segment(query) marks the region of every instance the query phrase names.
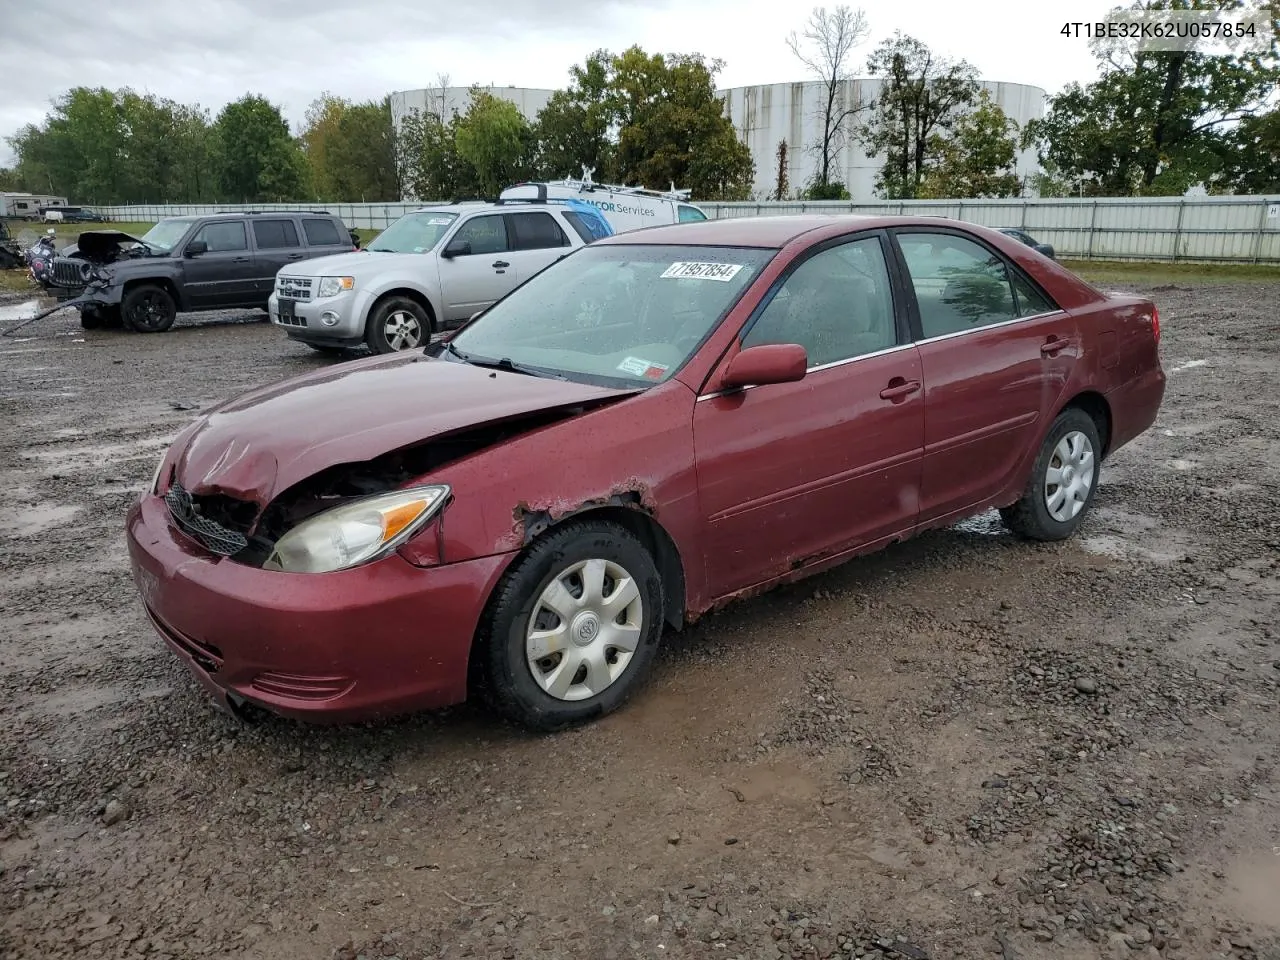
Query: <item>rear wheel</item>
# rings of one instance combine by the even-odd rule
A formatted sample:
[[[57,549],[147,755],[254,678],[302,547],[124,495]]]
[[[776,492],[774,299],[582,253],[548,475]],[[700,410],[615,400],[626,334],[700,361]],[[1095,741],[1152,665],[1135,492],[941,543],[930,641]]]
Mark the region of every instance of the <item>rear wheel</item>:
[[[162,287],[150,284],[145,284],[133,288],[125,296],[121,305],[121,314],[124,324],[128,329],[142,333],[157,333],[167,331],[173,324],[176,318],[176,305],[171,295]]]
[[[383,354],[425,346],[429,341],[431,330],[430,320],[426,310],[418,303],[405,297],[391,297],[375,306],[368,320],[366,330],[366,343],[373,352]]]
[[[1063,411],[1054,421],[1038,455],[1026,488],[1018,502],[1000,511],[1004,523],[1015,533],[1026,538],[1044,541],[1062,540],[1072,535],[1082,522],[1096,492],[1102,448],[1097,427],[1092,418],[1080,408],[1071,407]]]
[[[517,723],[535,730],[554,730],[605,715],[620,707],[643,681],[651,666],[663,632],[663,588],[655,562],[644,546],[624,528],[610,523],[582,522],[556,529],[534,544],[502,579],[482,623],[478,652],[486,698],[496,710]]]

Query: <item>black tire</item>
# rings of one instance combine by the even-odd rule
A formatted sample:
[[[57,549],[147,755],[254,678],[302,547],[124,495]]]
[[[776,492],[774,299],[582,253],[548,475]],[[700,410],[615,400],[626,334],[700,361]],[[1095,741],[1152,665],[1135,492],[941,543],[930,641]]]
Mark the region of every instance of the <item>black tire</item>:
[[[660,574],[648,550],[632,534],[617,524],[585,521],[558,527],[533,544],[502,578],[491,599],[480,626],[476,655],[481,694],[494,710],[519,725],[538,731],[553,731],[608,715],[622,705],[647,678],[664,630],[664,594]],[[538,600],[550,583],[574,565],[590,559],[600,559],[624,568],[636,585],[642,611],[637,647],[621,674],[598,693],[572,701],[550,695],[534,678],[533,669],[526,657],[526,631]],[[592,637],[599,637],[599,623]]]
[[[175,321],[177,309],[172,296],[162,286],[151,284],[143,284],[128,290],[121,304],[121,314],[125,328],[140,333],[159,333],[168,331]]]
[[[365,339],[370,350],[375,353],[384,354],[424,347],[430,342],[432,327],[428,313],[420,304],[406,297],[391,297],[375,305],[367,321]],[[392,322],[405,323],[405,314],[416,323],[417,337],[411,342],[407,341],[396,347],[394,333],[389,338],[388,327]]]
[[[1096,494],[1102,459],[1102,448],[1097,427],[1092,418],[1082,409],[1071,406],[1058,415],[1047,434],[1021,498],[1014,504],[999,511],[1007,528],[1022,537],[1040,541],[1058,541],[1071,537],[1086,516]],[[1066,436],[1077,433],[1083,434],[1092,453],[1090,468],[1092,475],[1086,496],[1078,512],[1064,520],[1056,518],[1051,514],[1047,502],[1047,482],[1048,472],[1056,457],[1056,449]]]

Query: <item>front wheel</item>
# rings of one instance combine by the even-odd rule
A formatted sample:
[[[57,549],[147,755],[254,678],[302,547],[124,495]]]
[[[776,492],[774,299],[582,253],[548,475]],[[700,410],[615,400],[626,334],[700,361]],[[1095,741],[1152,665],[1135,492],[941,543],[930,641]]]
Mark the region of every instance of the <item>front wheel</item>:
[[[620,707],[643,681],[651,666],[663,633],[663,589],[659,572],[648,550],[629,532],[616,524],[585,522],[564,526],[535,543],[501,580],[482,624],[478,653],[486,697],[497,711],[531,730],[550,731],[603,716]]]
[[[131,289],[125,296],[121,305],[121,314],[124,324],[128,329],[142,333],[155,333],[164,332],[171,328],[176,318],[176,303],[170,294],[162,287],[150,284],[144,284]]]
[[[431,327],[427,312],[419,303],[404,297],[392,297],[376,305],[369,318],[366,330],[366,343],[373,353],[385,354],[425,346],[430,337]]]
[[[1044,541],[1062,540],[1072,535],[1082,522],[1096,492],[1102,449],[1097,426],[1089,415],[1079,408],[1068,408],[1057,417],[1049,430],[1033,468],[1031,477],[1019,501],[999,511],[1005,523],[1014,533],[1027,538]]]

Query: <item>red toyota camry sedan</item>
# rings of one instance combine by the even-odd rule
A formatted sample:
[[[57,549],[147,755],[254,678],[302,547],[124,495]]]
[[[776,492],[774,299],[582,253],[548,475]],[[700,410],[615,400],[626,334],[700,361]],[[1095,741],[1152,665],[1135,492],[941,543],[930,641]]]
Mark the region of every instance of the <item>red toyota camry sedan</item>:
[[[212,409],[178,435],[128,519],[127,537],[135,581],[155,629],[224,708],[241,714],[247,704],[295,718],[345,721],[450,705],[478,691],[508,717],[536,729],[553,729],[616,709],[646,677],[666,626],[677,629],[715,607],[994,507],[1014,533],[1039,540],[1061,540],[1077,530],[1096,492],[1101,461],[1153,425],[1164,394],[1157,309],[1149,300],[1103,294],[1048,258],[995,230],[937,218],[844,217],[742,218],[646,229],[593,243],[537,274],[449,338],[428,348],[337,365],[246,394]]]

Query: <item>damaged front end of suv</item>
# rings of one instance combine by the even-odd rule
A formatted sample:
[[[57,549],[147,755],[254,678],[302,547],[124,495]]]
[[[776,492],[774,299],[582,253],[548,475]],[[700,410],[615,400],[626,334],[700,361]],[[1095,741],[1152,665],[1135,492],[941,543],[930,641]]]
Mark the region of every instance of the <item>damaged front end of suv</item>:
[[[80,233],[75,244],[66,248],[52,262],[50,271],[51,291],[66,306],[75,306],[80,312],[82,326],[87,329],[124,326],[121,307],[127,276],[120,268],[121,264],[152,256],[153,251],[144,240],[118,230],[96,230]]]

